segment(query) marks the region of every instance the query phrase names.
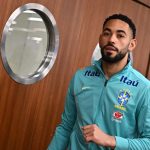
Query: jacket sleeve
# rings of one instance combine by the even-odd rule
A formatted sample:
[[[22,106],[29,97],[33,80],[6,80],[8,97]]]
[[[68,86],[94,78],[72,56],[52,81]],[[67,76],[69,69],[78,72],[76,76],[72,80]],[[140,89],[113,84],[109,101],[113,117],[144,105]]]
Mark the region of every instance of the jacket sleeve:
[[[63,113],[62,115],[62,119],[61,124],[57,127],[53,138],[50,144],[49,145],[48,150],[65,150],[67,148],[69,141],[70,135],[72,131],[76,118],[76,107],[74,99],[73,86],[74,79],[72,79],[70,83],[70,86],[69,86],[66,98],[65,108]]]
[[[138,127],[139,137],[134,139],[127,139],[120,137],[116,136],[115,139],[116,137],[116,146],[115,150],[150,150],[150,88],[147,88],[146,93],[145,91],[145,95],[143,95],[144,101],[144,103],[141,109],[137,118],[137,123]]]

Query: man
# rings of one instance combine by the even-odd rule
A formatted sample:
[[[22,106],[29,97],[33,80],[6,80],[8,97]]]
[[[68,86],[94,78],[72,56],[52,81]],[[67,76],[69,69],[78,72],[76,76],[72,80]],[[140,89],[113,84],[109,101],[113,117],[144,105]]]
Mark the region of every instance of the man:
[[[136,33],[136,29],[131,19],[124,15],[120,14],[114,14],[106,19],[103,25],[103,29],[99,39],[99,44],[101,48],[102,59],[98,61],[92,66],[86,67],[85,69],[77,71],[70,83],[66,100],[65,110],[62,116],[62,123],[57,127],[56,132],[50,145],[49,146],[48,150],[70,150],[107,150],[111,149],[120,150],[150,150],[150,82],[142,75],[139,72],[132,68],[129,57],[129,53],[133,51],[137,44],[135,37]]]

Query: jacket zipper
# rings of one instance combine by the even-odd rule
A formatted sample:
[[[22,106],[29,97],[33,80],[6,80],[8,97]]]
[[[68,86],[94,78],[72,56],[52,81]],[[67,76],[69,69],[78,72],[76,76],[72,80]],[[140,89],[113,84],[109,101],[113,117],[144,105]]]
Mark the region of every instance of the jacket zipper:
[[[105,80],[104,86],[106,87],[107,85],[108,80]]]

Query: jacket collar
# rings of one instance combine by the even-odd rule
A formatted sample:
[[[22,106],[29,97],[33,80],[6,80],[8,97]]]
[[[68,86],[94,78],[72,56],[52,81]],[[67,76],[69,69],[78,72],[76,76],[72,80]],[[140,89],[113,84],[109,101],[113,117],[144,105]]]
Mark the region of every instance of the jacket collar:
[[[102,73],[103,73],[104,76],[104,73],[102,67],[102,59],[98,59],[100,60],[94,61],[93,65]],[[115,74],[120,74],[124,73],[131,68],[132,68],[132,63],[130,59],[128,59],[128,63],[127,64],[122,70]]]

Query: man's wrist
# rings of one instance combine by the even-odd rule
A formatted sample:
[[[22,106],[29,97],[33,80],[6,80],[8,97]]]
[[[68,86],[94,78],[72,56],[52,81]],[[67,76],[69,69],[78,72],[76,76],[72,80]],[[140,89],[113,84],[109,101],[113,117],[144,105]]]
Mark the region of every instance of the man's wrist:
[[[114,136],[108,136],[108,138],[106,142],[106,145],[104,146],[109,147],[112,149],[114,149],[116,146],[116,140]]]

